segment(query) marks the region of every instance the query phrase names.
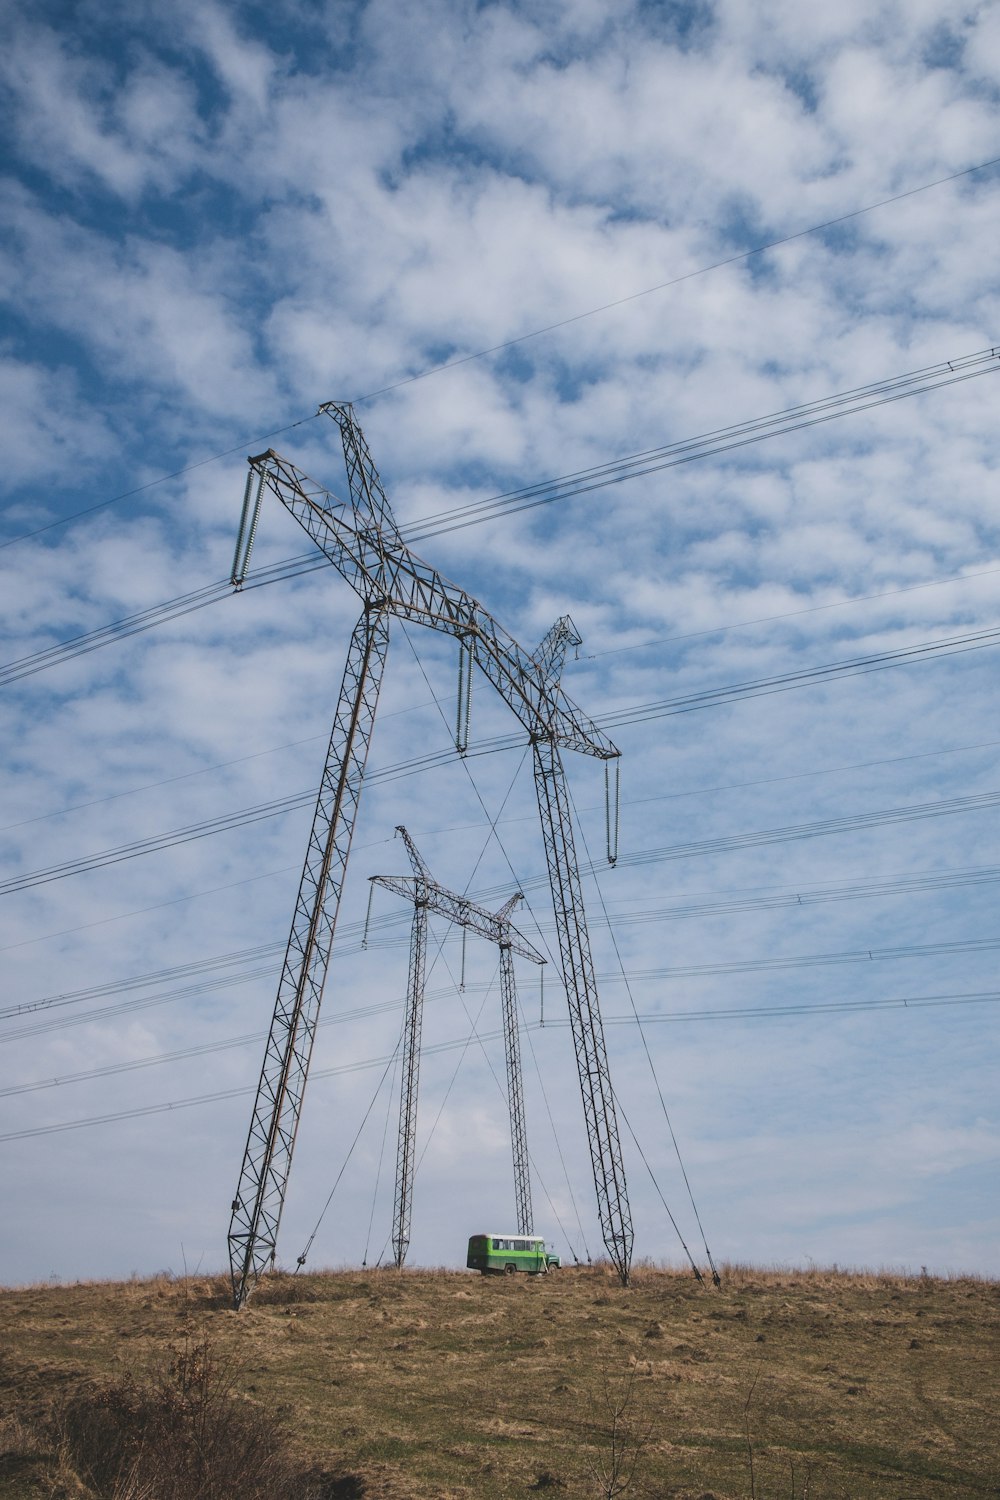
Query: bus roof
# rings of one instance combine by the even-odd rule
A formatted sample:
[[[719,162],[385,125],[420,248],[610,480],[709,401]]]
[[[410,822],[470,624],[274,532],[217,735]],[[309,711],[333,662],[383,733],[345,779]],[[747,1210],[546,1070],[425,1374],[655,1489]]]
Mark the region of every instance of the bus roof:
[[[536,1235],[529,1235],[514,1231],[495,1231],[491,1232],[487,1232],[481,1235],[474,1235],[470,1238],[481,1238],[479,1237],[494,1239],[502,1238],[509,1239],[522,1239],[544,1243],[544,1236]]]

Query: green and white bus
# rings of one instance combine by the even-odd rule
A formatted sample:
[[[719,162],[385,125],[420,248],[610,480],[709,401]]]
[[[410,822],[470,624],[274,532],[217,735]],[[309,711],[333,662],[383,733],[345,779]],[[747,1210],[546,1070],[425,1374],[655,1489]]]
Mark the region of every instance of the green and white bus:
[[[518,1272],[533,1274],[543,1274],[560,1267],[560,1257],[546,1250],[543,1237],[512,1234],[479,1234],[471,1237],[468,1244],[467,1267],[479,1271],[484,1275],[493,1274],[513,1275]]]

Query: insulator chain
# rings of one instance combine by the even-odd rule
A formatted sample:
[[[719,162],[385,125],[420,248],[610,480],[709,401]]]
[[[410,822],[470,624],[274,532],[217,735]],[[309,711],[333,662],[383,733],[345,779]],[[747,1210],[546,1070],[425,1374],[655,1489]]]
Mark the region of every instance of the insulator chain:
[[[455,742],[458,753],[464,755],[468,748],[471,717],[471,703],[473,656],[472,644],[468,637],[462,637],[459,644],[458,685]]]
[[[620,759],[605,762],[605,799],[607,858],[610,865],[614,867],[617,861],[620,820]]]
[[[370,921],[371,917],[374,892],[374,885],[370,883],[368,901],[361,945],[362,951],[367,951]]]
[[[248,473],[241,517],[234,556],[231,581],[234,587],[241,588],[245,578],[260,516],[264,479],[264,474],[250,469]]]

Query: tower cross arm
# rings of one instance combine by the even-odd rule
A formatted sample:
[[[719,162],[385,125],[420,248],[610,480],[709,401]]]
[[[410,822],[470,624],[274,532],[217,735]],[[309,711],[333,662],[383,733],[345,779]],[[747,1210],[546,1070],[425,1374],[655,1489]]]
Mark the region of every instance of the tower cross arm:
[[[420,903],[429,911],[473,932],[500,947],[504,947],[536,964],[543,965],[547,960],[509,920],[502,909],[500,913],[492,913],[464,897],[448,891],[433,881],[428,882],[422,878],[377,875],[370,877],[371,881],[411,901]]]
[[[414,904],[421,899],[421,890],[422,882],[413,877],[399,876],[383,876],[379,875],[370,877],[370,882],[381,886],[403,897]]]
[[[552,675],[552,662],[528,654],[478,601],[417,556],[403,543],[394,527],[387,530],[352,505],[341,501],[273,450],[250,459],[250,467],[295,518],[322,552],[370,608],[383,608],[395,616],[452,635],[466,643],[481,670],[499,692],[534,741],[542,740],[605,760],[619,757],[617,746],[574,704]]]

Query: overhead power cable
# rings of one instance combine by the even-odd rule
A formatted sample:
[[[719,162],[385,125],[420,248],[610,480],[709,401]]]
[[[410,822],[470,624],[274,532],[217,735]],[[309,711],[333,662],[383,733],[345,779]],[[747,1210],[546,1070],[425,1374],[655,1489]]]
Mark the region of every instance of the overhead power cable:
[[[998,157],[891,196],[823,222],[791,233],[715,262],[681,274],[665,281],[474,353],[447,360],[401,379],[390,385],[354,398],[357,405],[438,373],[509,349],[533,339],[720,269],[749,260],[768,251],[835,227],[887,206],[1000,164]]]
[[[842,1001],[826,1003],[709,1009],[699,1011],[639,1013],[643,1023],[689,1023],[695,1021],[750,1021],[826,1015],[837,1013],[875,1012],[1000,1003],[1000,991],[983,991],[883,999]],[[248,1086],[240,1086],[190,1097],[101,1114],[96,1116],[0,1133],[0,1142],[31,1138],[109,1123],[172,1112],[254,1094],[255,1088]],[[341,1076],[384,1066],[392,1057],[381,1056],[314,1071],[313,1078]],[[425,1055],[446,1053],[468,1047],[471,1038],[467,1036],[434,1044],[423,1049]],[[544,1028],[533,1022],[528,1029],[534,1032],[568,1028],[570,1020],[554,1018],[546,1021]],[[634,1015],[604,1015],[605,1025],[635,1025]],[[502,1041],[502,1032],[478,1033],[482,1042]]]
[[[58,994],[33,1001],[0,1006],[0,1021],[21,1018],[38,1012],[131,992],[180,979],[203,978],[207,975],[217,976],[219,970],[237,967],[243,972],[247,964],[254,963],[265,957],[272,957],[281,951],[279,944],[268,944],[250,947],[167,968]],[[214,976],[208,983],[215,983]],[[251,971],[251,978],[257,971]]]
[[[222,579],[93,630],[57,643],[0,667],[0,686],[21,680],[49,668],[169,622],[231,596],[233,589],[229,579]],[[326,565],[313,562],[313,554],[284,560],[266,567],[260,571],[251,587],[259,587],[296,577]]]
[[[380,389],[354,398],[354,404],[362,404],[379,396],[460,365],[484,358],[559,329],[719,269],[748,260],[767,251],[823,231],[911,197],[986,170],[1000,163],[1000,157],[979,163],[801,230],[680,275],[663,282],[490,347],[426,367]],[[264,442],[302,425],[320,415],[318,410],[287,425],[204,458],[166,474],[0,543],[0,549],[37,536],[215,462],[250,448],[257,450]]]
[[[910,945],[889,949],[856,949],[763,960],[743,959],[692,968],[663,967],[602,972],[596,976],[602,985],[638,983],[696,977],[717,973],[734,974],[773,969],[781,971],[935,957],[951,954],[991,951],[1000,944],[991,939],[974,939],[969,941],[927,945]],[[96,1021],[113,1021],[125,1014],[156,1007],[223,988],[237,986],[259,977],[273,978],[273,969],[229,977],[193,990],[167,991],[68,1016],[60,1014],[0,1033],[0,1042],[9,1042]],[[322,1027],[367,1019],[396,1010],[405,1002],[396,998],[342,1011],[317,1023]],[[64,1074],[27,1086],[16,1086],[0,1093],[22,1092],[106,1074],[129,1071],[145,1062],[130,1060],[76,1075]],[[225,1039],[194,1050],[201,1051],[223,1050],[262,1038],[258,1034]],[[425,1001],[438,1000],[452,993],[449,989],[425,992]],[[360,943],[337,949],[341,958],[361,951]],[[185,1051],[155,1057],[154,1061],[180,1060],[189,1054]],[[470,994],[483,990],[481,982],[466,982],[466,989]],[[393,945],[403,947],[408,940],[403,934]]]
[[[839,417],[1000,370],[1000,350],[993,348],[754,420],[681,441],[422,518],[403,531],[406,541],[411,543],[622,482]],[[0,687],[166,622],[229,596],[233,590],[228,580],[219,580],[193,592],[171,599],[79,636],[57,643],[0,668]],[[304,554],[266,566],[243,585],[243,592],[281,582],[327,567],[326,560],[314,561],[315,554]]]
[[[785,910],[823,903],[878,899],[895,895],[1000,884],[1000,866],[908,873],[880,880],[767,889],[763,895],[750,892],[636,909],[630,901],[628,910],[614,916],[615,927],[676,921],[756,911]],[[1,1042],[67,1025],[61,1013],[67,1007],[172,983],[177,978],[195,979],[206,975],[204,984],[124,1000],[113,1006],[83,1013],[80,1021],[102,1019],[178,999],[197,998],[215,989],[273,975],[273,970],[248,969],[246,965],[281,954],[283,945],[276,943],[242,949],[191,963],[7,1006],[0,1013],[0,1022],[25,1021],[42,1013],[55,1018],[21,1032],[3,1032]],[[365,923],[357,921],[338,928],[335,955],[342,958],[359,950]],[[393,910],[370,920],[369,928],[404,928],[406,914]],[[339,1013],[350,1019],[381,1013],[383,1006]],[[405,930],[393,938],[393,946],[403,946],[408,940]],[[219,976],[217,970],[235,966],[235,974]],[[545,924],[538,924],[540,939],[544,942]],[[485,898],[474,892],[471,898],[481,904]],[[384,946],[369,939],[368,948]]]
[[[985,810],[1000,805],[1000,792],[989,792],[963,797],[940,800],[841,816],[795,825],[789,825],[650,849],[633,851],[619,856],[618,865],[643,865],[683,858],[696,857],[850,832]]]
[[[632,455],[568,475],[418,519],[402,530],[408,544],[486,521],[569,498],[663,470],[901,400],[1000,370],[1000,348],[992,347],[972,355],[939,364],[780,412]]]
[[[600,728],[611,729],[798,688],[843,677],[861,675],[893,666],[995,646],[1000,642],[1000,627],[965,635],[949,637],[817,667],[621,709],[595,719]],[[307,790],[93,854],[81,857],[0,881],[0,895],[80,874],[285,814],[311,803],[316,793]],[[448,747],[372,773],[367,780],[386,782],[452,762],[454,752]],[[496,737],[470,748],[463,760],[521,746],[524,740],[518,735]],[[985,794],[988,806],[994,794]],[[963,798],[953,802],[955,811]]]
[[[603,729],[617,728],[736,701],[771,695],[832,680],[868,674],[891,666],[904,665],[933,657],[949,656],[994,646],[1000,643],[1000,626],[924,642],[795,671],[723,686],[656,702],[630,706],[601,716],[597,721]]]
[[[166,474],[162,474],[151,480],[33,529],[0,542],[0,550],[16,543],[36,537],[70,522],[146,492],[156,487],[237,453],[244,453],[248,446],[259,448],[260,444],[294,429],[319,416],[319,410],[254,439],[245,440],[230,448],[213,454]]]
[[[579,660],[593,661],[659,645],[675,644],[722,635],[730,632],[850,607],[956,583],[968,582],[1000,573],[1000,568],[989,568],[970,572],[953,574],[945,577],[802,607],[755,618],[727,623],[694,631],[680,632],[667,636],[654,637],[642,642],[607,648],[597,652],[581,654]]]

